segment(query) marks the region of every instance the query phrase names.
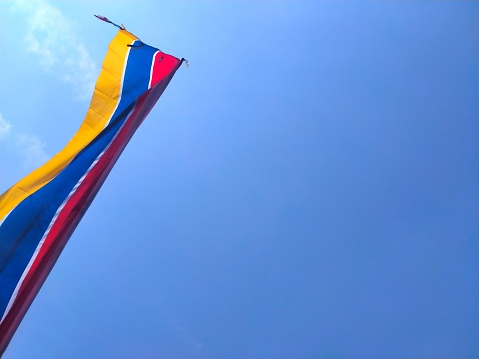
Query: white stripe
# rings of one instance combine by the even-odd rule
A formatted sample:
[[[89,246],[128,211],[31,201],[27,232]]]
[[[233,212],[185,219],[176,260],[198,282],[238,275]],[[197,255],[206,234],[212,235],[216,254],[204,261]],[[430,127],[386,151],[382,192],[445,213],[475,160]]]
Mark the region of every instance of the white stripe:
[[[17,296],[19,290],[26,276],[30,270],[38,255],[44,243],[44,242],[50,231],[64,207],[76,191],[90,171],[94,168],[100,159],[108,149],[116,138],[121,130],[127,122],[133,112],[136,108],[136,103],[135,106],[131,109],[122,125],[118,130],[115,135],[109,143],[101,153],[97,157],[93,162],[86,172],[75,185],[66,198],[57,210],[54,216],[50,222],[48,227],[37,246],[19,281],[16,286],[14,291],[8,303],[5,311],[0,323],[1,324],[6,316],[10,310]]]
[[[1,226],[6,219],[15,208],[16,206],[11,210],[11,211],[6,214],[2,220],[0,220],[0,228]]]
[[[106,123],[104,127],[105,128],[107,127],[116,111],[121,101],[123,89],[124,79],[125,74],[129,56],[132,47],[128,47],[128,49],[124,63],[122,76],[120,82],[120,91],[117,103],[114,109],[110,118]],[[134,44],[136,40],[134,40],[128,45],[132,45]]]
[[[149,90],[151,87],[152,78],[153,74],[153,71],[155,60],[157,54],[161,52],[160,51],[156,51],[154,55],[153,55],[150,71],[150,77],[148,87]]]

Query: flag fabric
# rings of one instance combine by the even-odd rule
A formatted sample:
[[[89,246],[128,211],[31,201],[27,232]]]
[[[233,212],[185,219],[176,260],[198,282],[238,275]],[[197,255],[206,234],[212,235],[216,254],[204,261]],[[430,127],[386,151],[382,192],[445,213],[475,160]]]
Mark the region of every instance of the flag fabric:
[[[4,352],[16,329],[56,261],[65,245],[123,150],[136,130],[151,110],[183,61],[146,44],[122,28],[110,43],[86,116],[78,131],[62,150],[45,164],[22,179],[0,197],[0,355]]]

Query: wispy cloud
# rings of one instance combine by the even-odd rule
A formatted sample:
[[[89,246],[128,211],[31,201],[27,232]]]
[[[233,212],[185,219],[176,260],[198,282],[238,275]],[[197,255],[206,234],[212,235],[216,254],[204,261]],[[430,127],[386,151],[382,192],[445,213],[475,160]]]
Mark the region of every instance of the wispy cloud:
[[[27,33],[24,39],[28,51],[34,53],[38,59],[41,67],[47,72],[57,76],[61,80],[73,85],[80,99],[89,99],[92,92],[97,74],[97,66],[90,56],[84,45],[80,42],[75,33],[75,24],[65,17],[59,9],[50,4],[45,0],[9,0],[13,11],[22,13],[26,21]]]
[[[9,135],[11,127],[11,124],[5,120],[1,114],[0,115],[0,140],[1,140],[5,138]]]
[[[31,168],[35,168],[41,165],[47,161],[49,157],[45,151],[45,143],[33,135],[22,134],[16,137],[16,144],[19,151],[23,159],[23,166]]]
[[[9,142],[13,149],[13,156],[20,156],[20,161],[25,169],[33,169],[41,165],[47,161],[49,157],[45,150],[46,144],[36,136],[29,134],[17,133],[12,125],[0,114],[0,139],[3,142]]]

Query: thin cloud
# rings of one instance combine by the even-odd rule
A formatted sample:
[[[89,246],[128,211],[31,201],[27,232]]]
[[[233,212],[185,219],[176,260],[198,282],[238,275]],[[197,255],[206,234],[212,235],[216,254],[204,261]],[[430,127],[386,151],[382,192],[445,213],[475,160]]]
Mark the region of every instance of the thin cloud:
[[[55,74],[60,80],[72,84],[80,99],[89,99],[93,90],[98,70],[97,66],[90,56],[84,45],[79,41],[75,33],[75,25],[65,17],[59,9],[50,4],[45,0],[9,0],[13,11],[22,12],[26,22],[27,33],[24,39],[27,50],[35,55],[41,67],[50,74]]]
[[[22,134],[17,137],[16,144],[19,151],[23,158],[23,166],[30,168],[35,168],[45,163],[49,158],[45,151],[46,144],[35,136],[31,135]]]
[[[9,134],[11,129],[11,124],[3,118],[3,117],[0,113],[0,140],[2,140],[6,138]]]
[[[46,144],[35,135],[29,134],[17,133],[12,125],[4,118],[0,112],[0,139],[8,145],[6,147],[10,149],[12,156],[19,156],[23,167],[27,169],[33,169],[45,163],[50,157],[45,150]]]

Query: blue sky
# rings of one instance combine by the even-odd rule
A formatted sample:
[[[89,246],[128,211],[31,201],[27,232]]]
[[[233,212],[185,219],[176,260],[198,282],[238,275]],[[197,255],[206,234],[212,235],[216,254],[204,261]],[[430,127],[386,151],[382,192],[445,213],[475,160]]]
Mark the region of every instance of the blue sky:
[[[119,22],[145,42],[190,62],[190,68],[181,67],[160,101],[130,143],[67,246],[13,338],[4,358],[471,358],[479,356],[478,172],[478,3],[474,1],[203,1],[22,1],[0,0],[0,188],[2,192],[62,148],[77,129],[88,107],[90,93],[109,42],[117,30],[93,18],[97,13]]]

